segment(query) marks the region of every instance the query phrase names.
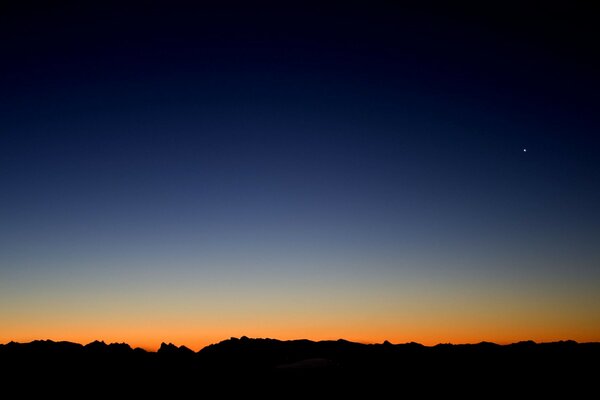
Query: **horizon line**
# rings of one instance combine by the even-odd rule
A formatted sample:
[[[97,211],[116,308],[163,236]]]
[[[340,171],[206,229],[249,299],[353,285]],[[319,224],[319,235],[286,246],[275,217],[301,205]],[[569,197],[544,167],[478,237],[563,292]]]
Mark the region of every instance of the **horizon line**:
[[[132,350],[138,349],[150,353],[158,353],[163,346],[168,347],[174,347],[178,349],[187,350],[198,353],[207,348],[222,343],[230,341],[246,341],[268,340],[280,342],[294,342],[305,341],[315,343],[338,342],[344,342],[368,346],[387,345],[395,346],[412,345],[416,345],[426,348],[434,348],[438,346],[472,346],[486,344],[498,346],[507,346],[523,344],[531,344],[538,345],[562,343],[585,344],[600,344],[600,341],[579,342],[572,339],[562,339],[558,340],[537,342],[531,339],[518,341],[509,343],[499,343],[483,340],[479,342],[466,342],[460,343],[442,342],[432,345],[427,345],[414,341],[398,343],[394,343],[387,340],[380,342],[364,342],[352,341],[342,338],[334,339],[314,340],[305,338],[289,339],[280,339],[268,337],[248,337],[244,335],[240,337],[230,337],[214,343],[209,344],[195,351],[183,344],[177,345],[171,342],[162,341],[156,350],[152,350],[139,346],[133,347],[127,342],[107,342],[98,339],[85,343],[76,342],[68,340],[40,339],[35,339],[28,342],[19,342],[14,340],[4,343],[0,343],[0,346],[6,346],[11,344],[22,345],[26,345],[38,342],[51,343],[65,343],[77,345],[84,347],[97,343],[108,346],[113,345],[126,345]]]

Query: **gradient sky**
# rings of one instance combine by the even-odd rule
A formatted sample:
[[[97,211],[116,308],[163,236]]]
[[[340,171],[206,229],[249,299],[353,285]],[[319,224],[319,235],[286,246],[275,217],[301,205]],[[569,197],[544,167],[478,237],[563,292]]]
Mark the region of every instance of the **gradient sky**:
[[[547,341],[565,339],[600,342],[600,56],[593,38],[600,36],[593,13],[576,5],[541,8],[425,7],[346,2],[311,5],[181,5],[174,2],[114,3],[63,2],[39,8],[2,6],[0,16],[0,343],[41,339],[122,342],[155,350],[162,340],[197,349],[232,336],[407,342],[436,343]]]

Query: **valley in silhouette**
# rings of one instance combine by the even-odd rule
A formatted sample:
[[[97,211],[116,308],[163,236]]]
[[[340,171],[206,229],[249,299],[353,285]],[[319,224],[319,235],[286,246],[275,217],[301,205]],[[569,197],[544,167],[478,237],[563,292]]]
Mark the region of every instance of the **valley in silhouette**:
[[[155,353],[121,343],[107,343],[97,341],[84,345],[75,343],[40,340],[27,343],[11,342],[0,346],[3,388],[14,386],[24,395],[38,393],[88,393],[92,390],[108,393],[125,390],[129,393],[195,393],[199,390],[217,391],[223,395],[245,392],[272,393],[283,390],[290,394],[323,389],[332,394],[351,393],[356,391],[410,393],[432,394],[441,393],[511,393],[517,391],[535,394],[561,391],[569,393],[591,389],[598,376],[598,361],[600,357],[600,343],[580,343],[569,341],[539,344],[529,341],[506,345],[484,342],[477,344],[425,346],[417,343],[397,344],[361,344],[344,340],[328,341],[257,339],[244,337],[228,339],[195,352],[186,347],[163,343]]]

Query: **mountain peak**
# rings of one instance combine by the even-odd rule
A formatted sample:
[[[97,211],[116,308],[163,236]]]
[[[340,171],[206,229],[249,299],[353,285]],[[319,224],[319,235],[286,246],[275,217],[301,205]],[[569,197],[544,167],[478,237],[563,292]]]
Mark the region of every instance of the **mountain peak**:
[[[187,347],[183,345],[179,347],[169,342],[168,344],[164,342],[162,342],[158,351],[159,354],[189,354],[194,353],[192,350]]]

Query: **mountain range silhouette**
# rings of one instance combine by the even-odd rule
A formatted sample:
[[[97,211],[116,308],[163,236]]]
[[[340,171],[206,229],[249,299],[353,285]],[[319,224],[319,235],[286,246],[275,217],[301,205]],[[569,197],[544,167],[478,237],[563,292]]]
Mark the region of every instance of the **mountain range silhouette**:
[[[245,337],[224,340],[195,352],[185,346],[163,343],[155,353],[132,347],[125,343],[109,343],[95,341],[85,345],[64,341],[38,340],[27,343],[11,342],[0,346],[0,369],[3,388],[17,386],[21,394],[50,393],[54,390],[64,394],[71,390],[73,395],[92,389],[101,393],[158,394],[195,393],[200,386],[205,390],[218,390],[223,396],[255,391],[264,394],[269,391],[284,390],[289,394],[312,390],[325,390],[334,395],[395,390],[404,393],[434,394],[463,393],[481,394],[502,393],[509,395],[515,391],[537,395],[544,393],[574,393],[593,389],[599,375],[600,343],[581,343],[566,341],[539,344],[529,341],[506,345],[484,342],[477,344],[423,346],[417,343],[397,344],[363,344],[343,340],[329,341],[253,339]]]

